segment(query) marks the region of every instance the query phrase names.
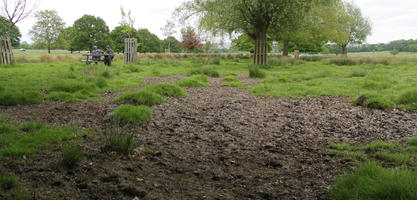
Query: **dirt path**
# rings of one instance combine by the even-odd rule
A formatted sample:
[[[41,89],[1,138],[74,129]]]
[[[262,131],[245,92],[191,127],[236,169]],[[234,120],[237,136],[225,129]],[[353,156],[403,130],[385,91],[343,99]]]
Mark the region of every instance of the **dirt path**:
[[[220,86],[222,80],[210,78],[213,87],[201,88],[185,88],[190,96],[186,98],[169,98],[169,103],[153,106],[153,120],[140,128],[124,128],[135,133],[140,144],[135,154],[129,159],[122,158],[109,161],[105,157],[94,153],[95,149],[98,153],[100,145],[93,141],[90,160],[96,167],[86,165],[69,181],[67,190],[71,191],[71,181],[77,185],[81,181],[89,187],[81,192],[90,199],[118,199],[114,194],[125,193],[122,184],[126,182],[139,188],[132,196],[140,196],[146,199],[328,199],[328,192],[334,177],[350,169],[353,165],[331,157],[327,154],[327,144],[329,140],[347,140],[354,143],[361,143],[378,140],[397,140],[417,135],[417,113],[396,110],[384,111],[356,107],[343,98],[328,97],[293,99],[285,99],[250,96],[247,90]],[[0,107],[0,113],[5,113],[19,121],[35,120],[58,125],[76,125],[80,127],[104,129],[108,126],[107,120],[116,106],[110,99],[115,95],[109,95],[103,102],[88,102],[71,104],[55,103],[9,107]],[[100,178],[116,173],[118,190],[113,188]],[[149,79],[148,83],[177,81],[180,76]],[[53,182],[63,177],[57,176],[47,181]],[[241,80],[253,84],[254,80],[241,78]],[[148,153],[143,154],[145,148]]]

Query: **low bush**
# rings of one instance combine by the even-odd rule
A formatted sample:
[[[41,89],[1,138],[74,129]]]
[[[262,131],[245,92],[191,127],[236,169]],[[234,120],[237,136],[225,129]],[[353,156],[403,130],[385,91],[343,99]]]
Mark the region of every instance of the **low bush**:
[[[258,66],[252,65],[250,66],[249,67],[249,77],[254,78],[265,78],[267,75],[264,71],[260,70]]]
[[[122,105],[122,106],[117,107],[115,111],[114,118],[115,122],[125,124],[130,124],[139,126],[146,122],[150,120],[152,116],[152,111],[149,107],[145,106]]]
[[[185,87],[206,87],[210,86],[210,85],[206,76],[202,75],[193,75],[187,78],[184,78],[178,81],[178,85]]]
[[[134,149],[136,144],[135,141],[134,136],[131,134],[127,134],[115,132],[109,132],[105,137],[105,145],[103,148],[104,151],[109,152],[118,152],[127,155]]]
[[[145,105],[150,106],[158,104],[167,102],[167,101],[164,97],[159,94],[152,92],[149,90],[138,90],[140,91],[130,92],[126,92],[114,100],[117,102],[127,104],[141,105]]]
[[[401,200],[412,199],[417,199],[417,171],[405,169],[386,169],[381,167],[375,163],[366,163],[359,166],[356,170],[336,179],[335,184],[331,190],[331,196],[333,200],[357,199],[359,200],[363,199],[394,200],[403,199]]]
[[[157,83],[159,84],[154,84],[146,86],[141,90],[153,92],[163,96],[179,97],[184,96],[188,96],[187,92],[179,86],[177,84],[169,83]]]
[[[82,149],[77,145],[65,145],[62,153],[61,166],[62,166],[69,169],[73,169],[78,166],[78,165],[84,158],[84,153]]]

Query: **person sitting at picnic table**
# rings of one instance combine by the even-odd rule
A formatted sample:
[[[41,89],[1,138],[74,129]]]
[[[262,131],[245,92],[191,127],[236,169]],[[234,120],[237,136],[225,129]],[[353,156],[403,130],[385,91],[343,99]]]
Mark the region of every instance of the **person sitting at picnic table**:
[[[100,49],[96,47],[98,46],[95,46],[93,47],[92,56],[93,54],[92,59],[94,61],[100,61],[100,55],[103,55],[104,53],[105,52]],[[98,63],[96,62],[95,62],[96,64]]]
[[[110,47],[110,45],[107,45],[106,48],[105,56],[105,60],[104,63],[109,66],[110,66],[112,61],[114,57],[114,52]]]

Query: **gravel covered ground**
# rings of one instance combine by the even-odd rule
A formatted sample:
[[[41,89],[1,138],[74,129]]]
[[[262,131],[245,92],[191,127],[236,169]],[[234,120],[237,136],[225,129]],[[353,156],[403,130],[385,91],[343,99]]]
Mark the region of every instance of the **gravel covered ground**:
[[[170,98],[169,103],[153,106],[153,120],[140,127],[123,127],[122,131],[134,133],[138,140],[138,146],[130,157],[104,153],[100,150],[104,142],[99,138],[85,139],[85,149],[88,153],[86,161],[76,170],[63,172],[57,169],[58,150],[44,150],[24,162],[16,163],[12,162],[3,164],[8,168],[21,176],[24,182],[35,185],[40,184],[41,190],[33,196],[38,199],[47,199],[52,193],[64,199],[77,196],[81,199],[119,199],[121,194],[129,199],[136,197],[140,199],[328,199],[330,188],[335,177],[351,169],[355,164],[327,155],[328,142],[343,140],[357,144],[380,140],[396,141],[417,135],[417,113],[393,109],[385,111],[369,109],[355,106],[349,101],[343,98],[327,97],[294,99],[259,97],[249,95],[247,89],[220,87],[221,78],[210,78],[211,87],[201,88],[185,88],[190,96],[185,98]],[[0,107],[0,112],[19,122],[34,120],[60,126],[74,125],[84,128],[94,128],[99,131],[106,131],[113,111],[118,105],[111,101],[117,94],[104,94],[104,101],[96,102],[91,101],[69,104],[52,102],[36,105],[25,105],[10,107]],[[181,78],[181,75],[148,79],[146,83],[173,82]],[[239,76],[242,82],[246,82],[251,86],[259,81]]]

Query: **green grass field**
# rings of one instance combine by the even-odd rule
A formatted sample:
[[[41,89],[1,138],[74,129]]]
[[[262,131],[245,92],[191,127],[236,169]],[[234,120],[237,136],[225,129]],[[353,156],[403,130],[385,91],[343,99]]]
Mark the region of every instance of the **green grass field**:
[[[180,87],[210,87],[209,76],[223,81],[222,87],[238,87],[249,91],[252,95],[285,98],[319,97],[323,95],[347,98],[354,104],[373,109],[386,109],[397,108],[407,110],[417,110],[417,57],[413,54],[402,54],[392,57],[388,52],[352,54],[347,58],[328,56],[308,56],[298,60],[290,58],[271,58],[269,66],[252,66],[250,58],[246,58],[192,57],[185,59],[173,59],[172,55],[156,54],[141,59],[136,63],[126,65],[118,57],[110,68],[101,63],[88,65],[80,62],[80,54],[71,54],[67,51],[53,51],[52,55],[46,55],[46,50],[30,50],[23,52],[15,51],[17,65],[0,65],[0,105],[9,106],[24,104],[37,104],[50,101],[75,102],[90,100],[101,101],[101,93],[124,91],[115,101],[116,103],[134,105],[122,105],[116,109],[114,121],[121,124],[131,124],[139,126],[152,118],[152,108],[148,106],[169,102],[165,97],[185,97],[189,95]],[[359,165],[358,169],[337,179],[332,191],[332,199],[396,199],[398,191],[403,191],[402,199],[415,199],[415,187],[416,173],[409,169],[417,166],[417,138],[410,138],[407,144],[380,142],[356,146],[345,143],[329,143],[329,154],[342,159],[353,160],[365,164]],[[34,154],[38,148],[45,148],[53,144],[67,142],[80,135],[86,135],[73,128],[57,128],[35,122],[31,122],[19,125],[6,122],[6,117],[0,114],[0,159],[20,159],[24,156]],[[106,149],[110,151],[118,151],[129,154],[135,144],[130,135],[122,138],[109,137]],[[186,74],[186,77],[175,83],[161,83],[149,85],[135,92],[127,91],[143,83],[143,78]],[[69,168],[76,167],[85,154],[76,146],[67,146],[63,154],[62,164]],[[0,175],[0,186],[4,182],[18,182],[18,178],[12,175]],[[241,75],[261,81],[249,86],[235,76]],[[394,169],[383,168],[379,165],[397,167]],[[405,181],[415,181],[409,184],[401,184]]]

